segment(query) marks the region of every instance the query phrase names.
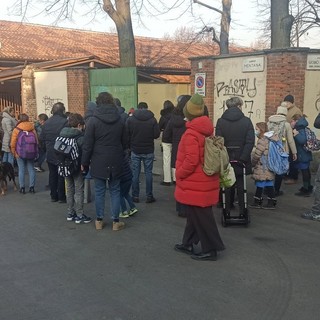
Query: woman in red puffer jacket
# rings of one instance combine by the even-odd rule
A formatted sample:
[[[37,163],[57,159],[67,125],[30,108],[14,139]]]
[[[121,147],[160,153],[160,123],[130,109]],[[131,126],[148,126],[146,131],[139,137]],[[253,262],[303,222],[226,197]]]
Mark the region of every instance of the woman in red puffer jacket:
[[[178,150],[176,165],[176,184],[175,197],[177,201],[187,206],[187,222],[184,233],[182,243],[175,245],[175,250],[185,253],[190,254],[192,259],[199,260],[217,260],[217,251],[224,250],[224,245],[220,237],[213,214],[212,206],[218,202],[219,192],[219,175],[207,176],[203,171],[205,137],[212,135],[213,131],[213,125],[210,119],[204,115],[204,103],[201,95],[195,94],[188,102],[184,109],[184,114],[189,121],[185,124],[187,129],[181,139]],[[200,240],[202,251],[197,254],[193,252],[193,244],[197,244]]]

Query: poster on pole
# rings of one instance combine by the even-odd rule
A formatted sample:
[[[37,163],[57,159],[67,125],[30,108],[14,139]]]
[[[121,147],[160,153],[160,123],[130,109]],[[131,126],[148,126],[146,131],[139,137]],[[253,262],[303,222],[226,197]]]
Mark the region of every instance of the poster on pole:
[[[199,93],[197,94],[204,96],[206,95],[205,88],[206,73],[196,73],[195,76],[195,93]]]

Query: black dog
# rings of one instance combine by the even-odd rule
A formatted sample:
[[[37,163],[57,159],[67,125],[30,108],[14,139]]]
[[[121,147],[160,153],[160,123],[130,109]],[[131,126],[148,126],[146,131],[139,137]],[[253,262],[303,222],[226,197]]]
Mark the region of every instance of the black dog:
[[[17,190],[17,186],[15,180],[14,168],[13,167],[10,163],[6,162],[2,162],[1,164],[0,162],[0,179],[1,195],[5,195],[5,193],[7,190],[7,178],[9,178],[9,181],[13,181],[15,191]]]

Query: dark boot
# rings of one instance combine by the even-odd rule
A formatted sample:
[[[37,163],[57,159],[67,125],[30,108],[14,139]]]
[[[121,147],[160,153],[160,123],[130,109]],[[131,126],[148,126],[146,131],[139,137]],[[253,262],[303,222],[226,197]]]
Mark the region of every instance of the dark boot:
[[[25,188],[23,187],[21,187],[19,191],[20,193],[25,194]]]
[[[277,200],[273,198],[269,198],[267,199],[267,203],[266,205],[262,205],[262,209],[270,210],[274,210],[276,205]]]
[[[298,190],[300,191],[294,194],[297,196],[310,197],[312,193],[312,189],[307,188],[309,189],[307,189],[303,187],[302,187]]]
[[[262,198],[254,197],[254,201],[251,205],[250,203],[249,206],[251,208],[261,209],[262,205],[262,200],[263,200]]]

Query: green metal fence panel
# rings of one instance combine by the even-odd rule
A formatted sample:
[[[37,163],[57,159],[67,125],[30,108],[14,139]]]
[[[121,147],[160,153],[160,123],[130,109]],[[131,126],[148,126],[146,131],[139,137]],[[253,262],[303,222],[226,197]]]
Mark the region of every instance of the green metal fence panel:
[[[123,107],[128,111],[132,107],[136,108],[138,101],[138,91],[137,70],[134,66],[129,68],[122,68],[106,69],[90,70],[89,74],[90,82],[90,97],[93,102],[100,92],[108,92],[112,94],[115,98],[119,98],[121,102]]]

